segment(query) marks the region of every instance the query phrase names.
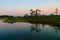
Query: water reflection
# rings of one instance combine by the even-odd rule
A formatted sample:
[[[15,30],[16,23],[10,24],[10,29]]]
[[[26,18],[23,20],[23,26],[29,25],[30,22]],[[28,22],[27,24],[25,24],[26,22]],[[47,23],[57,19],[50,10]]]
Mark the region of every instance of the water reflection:
[[[17,22],[11,21],[4,21],[2,22],[12,24],[16,23]]]
[[[31,29],[30,30],[32,32],[36,31],[36,32],[40,32],[42,30],[43,27],[44,29],[48,27],[46,26],[47,24],[37,24],[37,23],[33,24],[30,27]],[[49,27],[48,29],[51,27],[52,30],[54,30],[56,32],[60,31],[60,25],[48,25]],[[45,27],[45,28],[44,27]]]
[[[32,24],[31,28],[31,32],[36,31],[37,32],[41,31],[40,27],[38,27],[38,24]]]
[[[10,25],[12,24],[9,24],[9,22],[6,23],[0,22],[0,39],[7,39],[20,40],[30,40],[28,39],[33,40],[54,40],[52,39],[56,40],[60,40],[60,26],[59,25],[55,25],[41,24],[36,23],[34,24],[22,22],[18,23],[20,22],[15,23],[13,22],[15,24]],[[7,23],[8,23],[8,24],[7,25]],[[2,36],[2,37],[1,38],[1,36]]]
[[[51,28],[52,26],[55,31],[56,32],[60,31],[60,25],[50,25]]]
[[[33,31],[40,32],[41,31],[41,28],[40,27],[44,28],[46,26],[46,24],[38,24],[38,23],[34,23],[35,24],[31,23],[32,25],[30,26],[30,30],[32,33]],[[51,25],[50,23],[49,27],[52,27],[54,31],[57,32],[60,31],[60,25],[53,25],[53,24]],[[4,23],[14,24],[14,23],[17,23],[15,21],[3,21]],[[48,24],[47,24],[48,25]]]

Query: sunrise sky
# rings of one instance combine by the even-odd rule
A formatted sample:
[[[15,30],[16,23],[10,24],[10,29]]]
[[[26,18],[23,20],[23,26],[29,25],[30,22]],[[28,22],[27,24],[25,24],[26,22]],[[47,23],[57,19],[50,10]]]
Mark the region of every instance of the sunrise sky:
[[[23,15],[27,13],[28,14],[29,14],[29,10],[32,9],[36,10],[34,9],[40,9],[42,11],[41,14],[49,14],[54,12],[56,7],[57,8],[59,9],[59,14],[60,12],[60,0],[0,0],[0,15]]]

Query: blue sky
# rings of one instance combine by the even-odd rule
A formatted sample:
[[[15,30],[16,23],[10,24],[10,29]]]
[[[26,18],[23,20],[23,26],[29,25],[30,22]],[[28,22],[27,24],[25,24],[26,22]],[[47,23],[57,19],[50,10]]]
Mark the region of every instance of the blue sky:
[[[6,13],[4,14],[9,14],[10,16],[10,14],[14,15],[14,12],[16,14],[18,12],[17,16],[19,13],[21,14],[22,12],[24,14],[26,10],[29,11],[29,9],[36,9],[36,8],[45,10],[47,7],[46,13],[47,12],[50,12],[48,11],[47,11],[48,9],[53,10],[56,8],[59,8],[60,6],[60,0],[0,0],[0,14],[4,13],[2,14]],[[20,11],[20,12],[19,12],[19,11]]]

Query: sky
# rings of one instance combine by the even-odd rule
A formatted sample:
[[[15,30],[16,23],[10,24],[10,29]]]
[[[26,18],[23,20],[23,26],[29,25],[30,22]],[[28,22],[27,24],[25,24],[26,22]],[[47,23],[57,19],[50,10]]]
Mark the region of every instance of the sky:
[[[55,9],[58,8],[60,14],[60,0],[0,0],[0,15],[20,15],[29,14],[29,10],[31,9],[35,10],[36,9],[40,9],[41,10],[41,14],[47,14],[54,13]]]

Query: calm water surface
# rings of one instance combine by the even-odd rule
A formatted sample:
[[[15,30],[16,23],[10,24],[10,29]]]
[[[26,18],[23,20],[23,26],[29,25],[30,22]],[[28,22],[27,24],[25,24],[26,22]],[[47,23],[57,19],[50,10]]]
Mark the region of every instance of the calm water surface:
[[[0,20],[0,40],[60,40],[60,27],[56,26],[47,25],[39,24],[33,24],[21,22],[18,22],[13,24],[5,23]]]

